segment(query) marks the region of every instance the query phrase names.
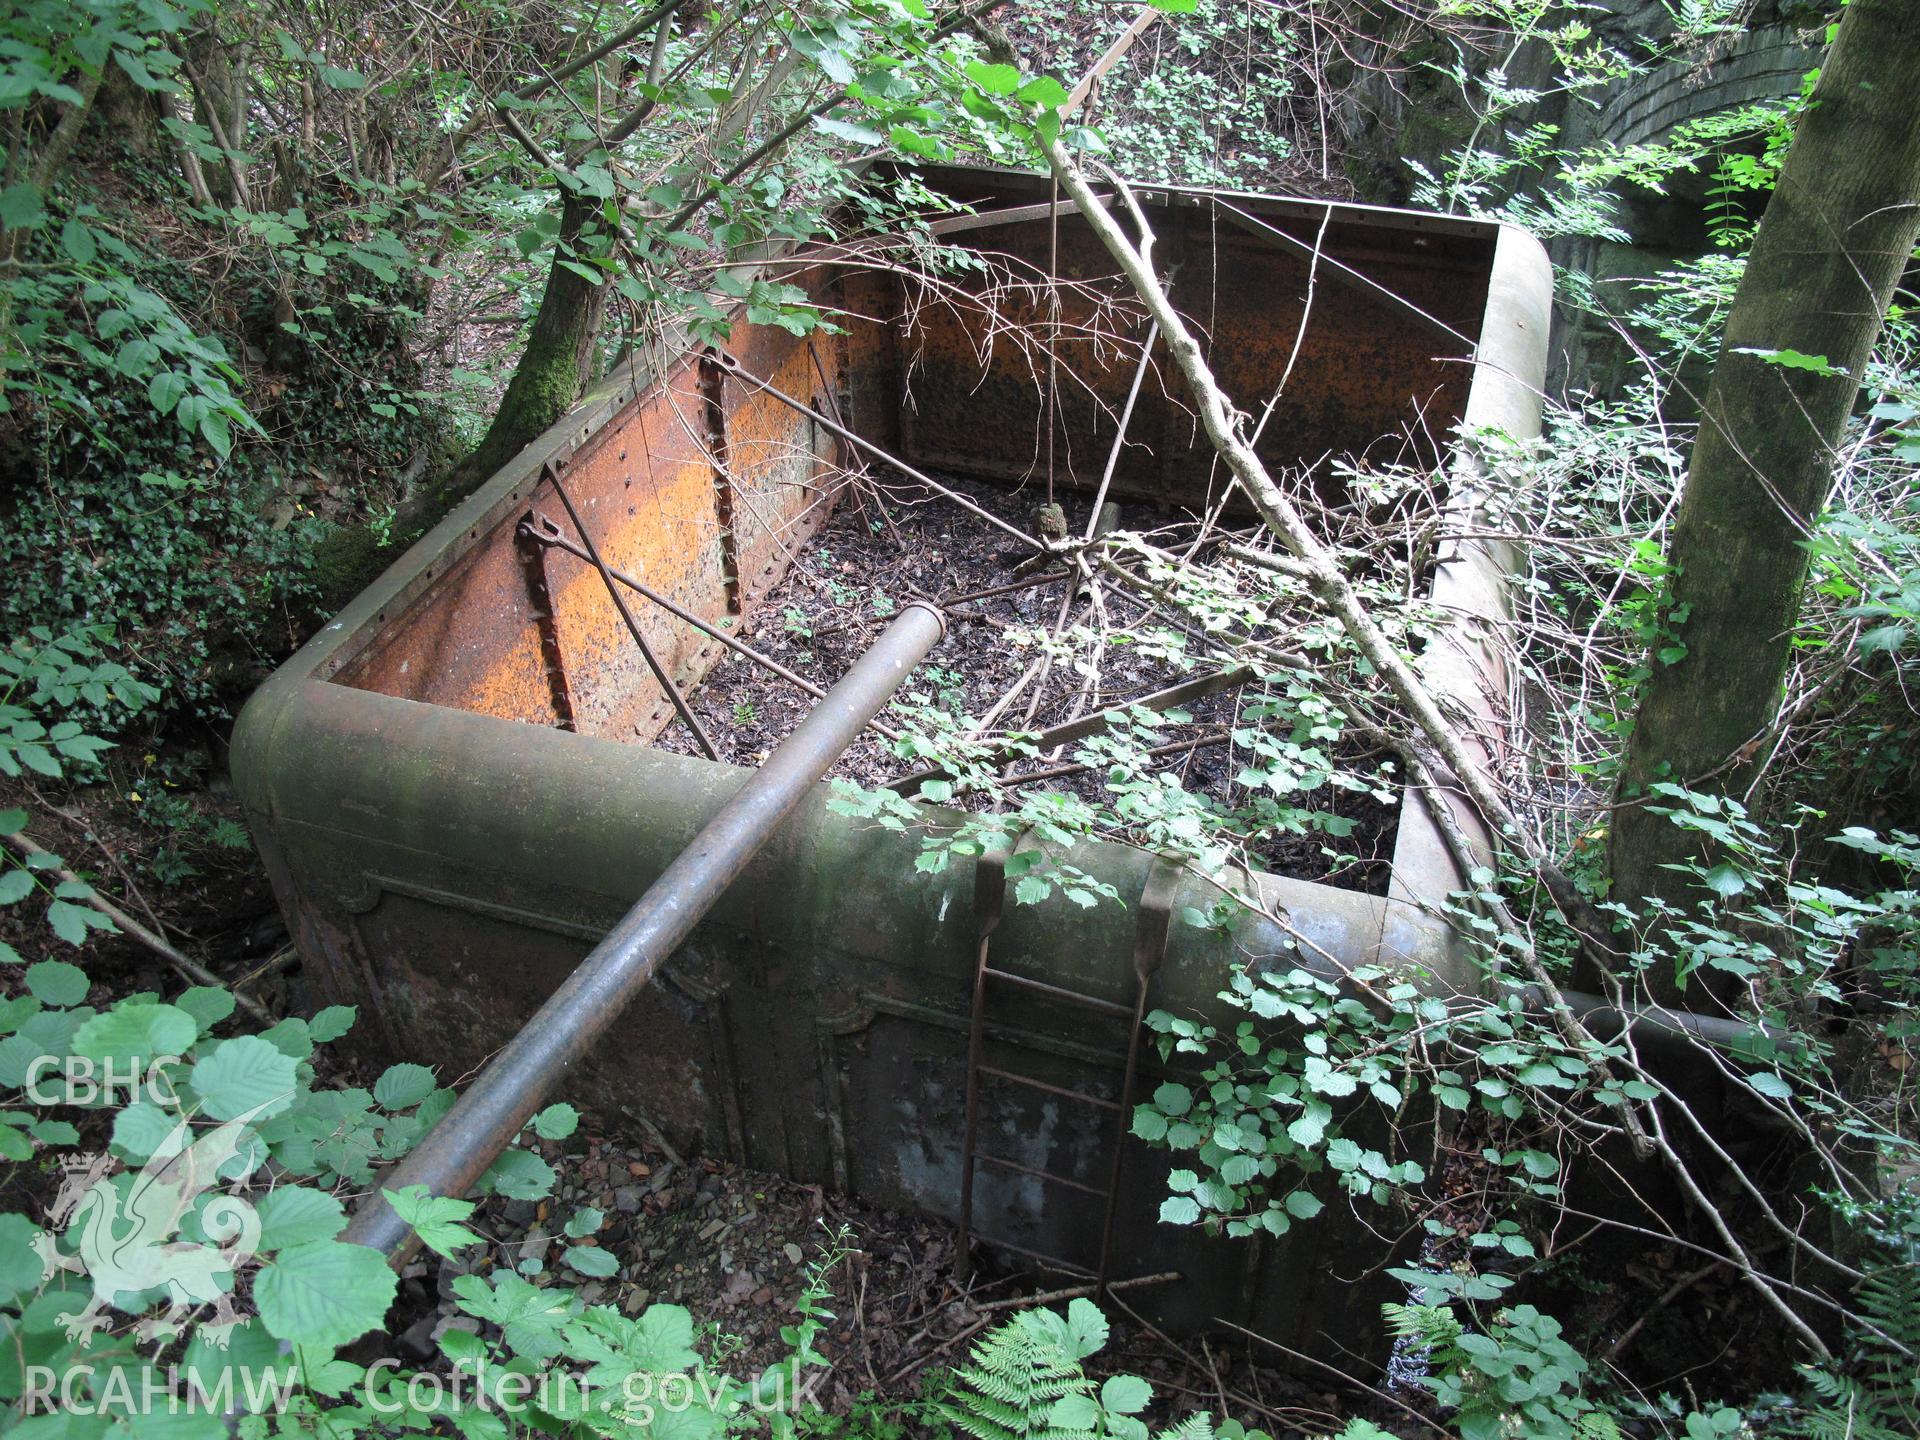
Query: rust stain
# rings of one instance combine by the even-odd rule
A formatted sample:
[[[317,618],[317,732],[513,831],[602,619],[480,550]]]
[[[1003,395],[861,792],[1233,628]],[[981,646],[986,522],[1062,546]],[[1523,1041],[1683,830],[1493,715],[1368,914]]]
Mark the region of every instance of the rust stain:
[[[1274,469],[1313,469],[1323,489],[1338,489],[1322,458],[1381,446],[1437,461],[1464,409],[1489,260],[1485,239],[1389,227],[1343,211],[1321,236],[1313,213],[1267,216],[1299,244],[1240,229],[1199,206],[1160,211],[1157,258],[1230,394],[1256,412],[1292,369],[1259,448]],[[564,479],[605,558],[714,624],[751,612],[832,512],[839,456],[832,438],[812,419],[689,354],[564,461]],[[795,280],[839,315],[840,331],[799,338],[777,327],[737,323],[725,349],[746,369],[829,415],[843,408],[853,427],[923,465],[1016,482],[1035,476],[1046,450],[1040,364],[962,304],[911,304],[894,275],[817,266]],[[360,688],[608,738],[650,741],[672,715],[596,572],[561,551],[545,556],[546,606],[529,589],[509,519],[484,536],[338,678]],[[1078,292],[1064,306],[1057,450],[1062,484],[1096,482],[1135,368],[1136,311],[1084,220],[1061,222],[1059,272],[1113,301],[1104,311]],[[1202,504],[1220,480],[1183,385],[1162,356],[1145,383],[1115,482],[1116,494],[1163,503]],[[636,620],[678,685],[694,687],[720,653],[717,643],[653,605],[635,604]],[[1044,273],[1050,227],[1040,219],[965,231],[963,242],[1031,279]],[[1456,341],[1379,295],[1320,271],[1308,312],[1309,251],[1318,239],[1327,254],[1394,290],[1464,337]],[[1002,323],[1042,321],[1041,293],[1002,306]],[[542,486],[530,508],[566,522]]]

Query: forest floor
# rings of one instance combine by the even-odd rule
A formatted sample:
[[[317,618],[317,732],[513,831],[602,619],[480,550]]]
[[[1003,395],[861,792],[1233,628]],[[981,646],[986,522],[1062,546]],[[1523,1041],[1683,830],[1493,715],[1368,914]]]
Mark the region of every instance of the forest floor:
[[[949,600],[1020,583],[1018,567],[1031,554],[991,521],[911,482],[854,486],[748,619],[739,638],[788,668],[826,685],[850,668],[909,599]],[[1025,685],[994,728],[1034,732],[1083,715],[1117,708],[1208,670],[1207,664],[1172,665],[1151,645],[1107,643],[1102,631],[1124,624],[1146,636],[1167,622],[1108,587],[1099,605],[1065,578],[1034,577],[1030,587],[967,601],[905,695],[959,717],[991,715],[1014,687]],[[1249,851],[1270,873],[1384,895],[1399,815],[1398,800],[1380,801],[1371,789],[1328,784],[1289,801],[1331,818],[1341,837],[1310,827],[1254,832]],[[757,766],[815,703],[802,690],[748,658],[728,655],[716,664],[689,701],[726,762]],[[1247,757],[1233,740],[1242,710],[1268,698],[1258,682],[1234,692],[1204,697],[1170,712],[1154,736],[1155,748],[1185,746],[1142,769],[1142,775],[1173,774],[1185,788],[1224,810],[1247,804],[1248,791],[1237,782]],[[1036,482],[1018,490],[948,475],[936,477],[985,513],[1030,533],[1044,493]],[[871,787],[889,784],[914,769],[871,729],[858,738],[829,774]],[[1114,799],[1101,772],[1053,775],[1076,747],[1069,745],[1006,766],[1009,777],[1047,770],[1046,789],[1110,807]],[[1128,504],[1120,525],[1178,544],[1197,528],[1191,515]],[[1058,495],[1069,535],[1087,531],[1093,497],[1063,488]],[[1039,632],[1082,639],[1072,658],[1042,666]],[[697,755],[692,735],[674,721],[653,742],[658,748]],[[1334,755],[1344,768],[1369,774],[1366,753],[1349,745]],[[1139,832],[1116,828],[1110,838],[1142,842]]]
[[[780,1328],[794,1323],[806,1271],[826,1253],[844,1252],[826,1274],[832,1321],[816,1344],[831,1366],[814,1398],[832,1415],[882,1416],[929,1393],[930,1372],[961,1361],[981,1332],[1043,1296],[1058,1306],[1089,1289],[1079,1277],[1003,1266],[988,1252],[962,1277],[952,1227],[928,1217],[880,1210],[824,1189],[712,1160],[676,1155],[661,1142],[583,1132],[544,1149],[564,1177],[560,1190],[547,1202],[488,1200],[471,1222],[492,1242],[487,1254],[496,1265],[545,1258],[565,1247],[560,1220],[583,1205],[604,1213],[595,1242],[614,1249],[623,1262],[617,1275],[582,1286],[583,1298],[634,1313],[651,1302],[679,1303],[712,1327],[718,1367],[737,1375],[755,1375],[787,1355]],[[1249,1342],[1177,1341],[1123,1310],[1124,1294],[1106,1301],[1116,1340],[1093,1363],[1094,1372],[1141,1374],[1166,1398],[1166,1423],[1194,1410],[1229,1411],[1280,1436],[1337,1430],[1353,1400],[1277,1368]],[[417,1316],[398,1342],[425,1357],[442,1328],[458,1323],[449,1286],[461,1268],[445,1261],[412,1266],[403,1281],[402,1304]]]

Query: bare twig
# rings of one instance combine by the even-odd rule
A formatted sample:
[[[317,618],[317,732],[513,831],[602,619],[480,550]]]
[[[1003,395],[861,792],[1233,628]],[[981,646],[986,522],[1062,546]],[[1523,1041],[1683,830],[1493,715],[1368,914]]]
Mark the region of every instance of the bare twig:
[[[160,936],[116,906],[64,865],[51,865],[47,870],[64,882],[86,887],[88,893],[81,901],[109,919],[125,934],[168,962],[182,978],[195,985],[232,990],[219,976],[200,963],[185,955]],[[0,841],[26,856],[45,861],[58,858],[25,835],[17,833]],[[249,997],[235,993],[235,1001],[258,1021],[270,1027],[278,1019],[264,1006]]]

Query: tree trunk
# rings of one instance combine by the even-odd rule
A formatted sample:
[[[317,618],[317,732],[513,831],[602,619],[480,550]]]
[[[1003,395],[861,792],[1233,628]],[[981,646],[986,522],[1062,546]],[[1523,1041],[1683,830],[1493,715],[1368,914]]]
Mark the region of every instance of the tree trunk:
[[[1920,75],[1920,4],[1913,0],[1857,0],[1847,9],[1760,226],[1732,307],[1670,543],[1670,629],[1686,651],[1672,664],[1654,661],[1628,747],[1619,795],[1628,800],[1662,779],[1738,798],[1754,780],[1756,743],[1775,717],[1808,567],[1804,541],[1828,499],[1837,448],[1890,301],[1920,229],[1920,129],[1913,112],[1913,78]],[[1664,867],[1700,853],[1701,837],[1637,805],[1617,810],[1609,845],[1614,898],[1629,903],[1657,896],[1682,905],[1700,897],[1683,876]],[[1824,357],[1839,373],[1781,365],[1745,349]]]
[[[588,219],[597,211],[597,202],[570,195],[564,200],[556,252],[529,340],[490,427],[477,448],[459,465],[453,484],[460,492],[471,490],[566,413],[590,381],[596,336],[604,309],[606,285],[594,285],[561,262],[580,259],[575,252]]]
[[[591,380],[597,335],[604,309],[607,285],[594,285],[559,262],[566,258],[582,264],[589,249],[580,244],[597,215],[598,202],[567,196],[563,203],[557,251],[527,345],[486,435],[472,452],[403,505],[388,534],[378,536],[364,524],[333,531],[316,549],[313,582],[323,608],[336,609],[371,581],[404,549],[568,411]]]
[[[244,82],[237,83],[232,58],[217,32],[216,23],[210,16],[195,24],[186,37],[183,56],[191,84],[195,121],[213,136],[213,143],[228,152],[225,166],[207,177],[210,189],[221,205],[249,203],[243,162],[236,157],[246,144]],[[233,124],[237,116],[241,123],[238,131]]]

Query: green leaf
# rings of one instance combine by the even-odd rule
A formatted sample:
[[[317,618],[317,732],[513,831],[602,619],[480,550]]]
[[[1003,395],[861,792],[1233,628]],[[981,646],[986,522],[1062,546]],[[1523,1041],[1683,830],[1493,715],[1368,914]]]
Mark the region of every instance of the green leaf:
[[[864,147],[882,144],[886,138],[882,133],[869,127],[820,115],[812,118],[812,125],[824,134]]]
[[[10,1303],[18,1296],[38,1289],[42,1279],[42,1264],[36,1249],[37,1227],[23,1214],[0,1214],[0,1303]]]
[[[437,1253],[451,1257],[460,1249],[480,1242],[481,1237],[461,1224],[476,1208],[474,1203],[456,1198],[432,1195],[424,1185],[413,1185],[399,1191],[383,1190],[383,1194],[398,1216],[414,1228],[424,1245]]]
[[[306,1022],[298,1017],[288,1017],[261,1034],[260,1038],[272,1044],[284,1054],[297,1061],[308,1058],[312,1054],[313,1042]]]
[[[1295,1144],[1305,1148],[1311,1148],[1318,1145],[1324,1136],[1326,1126],[1331,1118],[1331,1108],[1322,1102],[1308,1101],[1304,1114],[1288,1125],[1288,1136]]]
[[[321,65],[319,72],[321,80],[330,88],[342,90],[355,90],[365,88],[369,82],[365,76],[353,70]]]
[[[262,1250],[285,1250],[312,1243],[335,1239],[346,1224],[344,1205],[333,1194],[306,1186],[287,1185],[276,1188],[258,1202],[256,1207],[261,1227],[259,1246]]]
[[[1017,902],[1023,904],[1036,904],[1045,899],[1051,892],[1051,885],[1047,880],[1035,875],[1026,875],[1017,880],[1015,888],[1015,897]]]
[[[113,59],[139,88],[152,92],[161,92],[170,88],[167,81],[155,77],[140,59],[125,49],[116,47],[113,52]]]
[[[169,369],[156,372],[151,378],[148,385],[149,402],[157,413],[164,416],[170,413],[189,389],[187,378],[176,371]]]
[[[1137,1376],[1123,1374],[1111,1377],[1103,1385],[1100,1392],[1100,1403],[1108,1411],[1125,1415],[1137,1414],[1151,1401],[1152,1389],[1148,1382]]]
[[[533,1129],[540,1138],[550,1140],[562,1140],[572,1135],[577,1128],[580,1116],[577,1110],[569,1104],[557,1103],[544,1109],[534,1116],[531,1122]]]
[[[384,1109],[393,1112],[409,1109],[427,1098],[437,1088],[433,1071],[425,1066],[408,1062],[389,1067],[380,1077],[373,1089],[374,1100]]]
[[[257,1320],[249,1320],[230,1327],[198,1325],[183,1357],[183,1367],[198,1378],[199,1394],[222,1394],[221,1386],[234,1397],[234,1404],[243,1412],[268,1401],[268,1397],[279,1393],[279,1381],[290,1381],[297,1362],[291,1357],[282,1357],[278,1343]],[[266,1433],[239,1426],[236,1433],[245,1436]],[[218,1416],[207,1416],[219,1424]]]
[[[1724,900],[1736,897],[1748,888],[1748,880],[1734,864],[1722,861],[1700,875],[1701,882]]]
[[[24,1034],[13,1034],[0,1041],[0,1087],[11,1089],[25,1085],[28,1072],[47,1052],[49,1046]],[[43,1076],[43,1083],[54,1083]]]
[[[84,944],[92,925],[90,917],[95,913],[85,907],[62,900],[55,900],[49,905],[46,917],[50,926],[59,938],[76,947]]]
[[[38,225],[45,217],[43,198],[40,191],[32,185],[21,183],[0,189],[0,225],[10,229],[25,229]]]
[[[1358,1143],[1343,1136],[1330,1142],[1325,1155],[1330,1168],[1343,1173],[1350,1172],[1361,1167],[1367,1153]]]
[[[1041,1433],[1050,1436],[1058,1434],[1073,1435],[1093,1435],[1099,1420],[1099,1408],[1092,1397],[1080,1394],[1068,1394],[1054,1401],[1044,1412],[1045,1425]]]
[[[1189,1196],[1180,1195],[1164,1198],[1161,1204],[1159,1214],[1161,1222],[1174,1225],[1191,1225],[1198,1222],[1201,1212],[1198,1203]]]
[[[15,868],[0,874],[0,905],[16,904],[32,893],[36,887],[31,872],[23,868]]]
[[[146,1161],[169,1140],[182,1122],[179,1117],[148,1100],[140,1100],[122,1109],[115,1115],[111,1135],[111,1148],[125,1158],[135,1161]]]
[[[236,1001],[231,992],[222,987],[212,986],[196,986],[183,992],[171,1002],[194,1017],[203,1034],[232,1014],[236,1007]]]
[[[1257,1157],[1247,1154],[1233,1154],[1220,1164],[1220,1176],[1227,1186],[1242,1186],[1252,1181],[1259,1174],[1260,1162]]]
[[[1300,1219],[1311,1219],[1318,1215],[1324,1207],[1324,1203],[1310,1192],[1302,1190],[1297,1190],[1288,1194],[1283,1202],[1286,1210],[1290,1215]]]
[[[261,1318],[272,1335],[289,1343],[334,1349],[381,1325],[396,1293],[397,1277],[380,1254],[367,1247],[330,1240],[299,1245],[283,1252],[255,1276],[254,1296]]]
[[[1040,76],[1028,81],[1019,88],[1016,98],[1028,103],[1055,109],[1067,102],[1070,92],[1053,76]]]
[[[48,1006],[65,1007],[77,1005],[85,1000],[90,984],[88,977],[79,967],[63,961],[42,961],[27,968],[24,978],[27,988],[32,995]]]
[[[1197,10],[1198,0],[1148,0],[1153,9],[1169,14],[1191,14]]]
[[[1792,1086],[1781,1076],[1768,1072],[1757,1072],[1747,1077],[1748,1084],[1759,1093],[1773,1099],[1784,1100],[1792,1099],[1794,1092]]]
[[[1108,1323],[1100,1308],[1083,1298],[1070,1302],[1067,1312],[1065,1328],[1062,1337],[1062,1347],[1072,1360],[1081,1360],[1097,1352],[1107,1343],[1109,1332]]]
[[[201,1096],[206,1112],[221,1120],[235,1120],[244,1115],[263,1120],[292,1106],[297,1087],[297,1063],[268,1041],[251,1035],[225,1040],[193,1066],[190,1079],[193,1089]]]
[[[97,257],[98,245],[92,230],[79,220],[70,219],[62,226],[61,237],[62,248],[72,260],[81,265],[88,265]]]
[[[908,153],[936,159],[940,156],[940,146],[937,141],[908,126],[895,125],[890,128],[888,139],[898,148]]]
[[[1734,347],[1733,353],[1751,355],[1766,363],[1782,367],[1803,370],[1825,377],[1845,376],[1849,373],[1845,368],[1832,365],[1824,356],[1808,355],[1793,349],[1775,349],[1756,347]]]
[[[481,1185],[509,1198],[531,1200],[541,1199],[551,1193],[556,1177],[552,1168],[538,1156],[524,1150],[511,1149],[501,1154],[483,1175]]]
[[[601,1247],[571,1246],[566,1249],[563,1258],[570,1267],[582,1275],[601,1278],[611,1276],[619,1270],[618,1258],[610,1251]]]
[[[577,1211],[569,1218],[564,1227],[564,1233],[570,1238],[578,1239],[592,1235],[600,1229],[604,1220],[604,1214],[599,1208],[587,1207]]]
[[[72,1053],[102,1063],[110,1059],[144,1064],[158,1056],[183,1056],[198,1036],[198,1027],[192,1016],[174,1006],[145,1003],[124,1003],[83,1023],[73,1037]]]
[[[1021,81],[1020,71],[1016,66],[1004,64],[992,64],[976,60],[968,63],[965,68],[965,74],[990,95],[1012,95],[1019,89]]]
[[[327,1043],[340,1038],[348,1033],[358,1014],[354,1006],[331,1006],[322,1010],[307,1023],[310,1037],[315,1043]]]
[[[1165,1115],[1176,1118],[1188,1114],[1192,1108],[1193,1100],[1192,1092],[1187,1086],[1170,1081],[1158,1087],[1154,1094],[1153,1105]]]
[[[225,458],[231,453],[231,433],[229,423],[225,415],[215,410],[209,410],[200,418],[199,429],[201,435],[218,456]]]

